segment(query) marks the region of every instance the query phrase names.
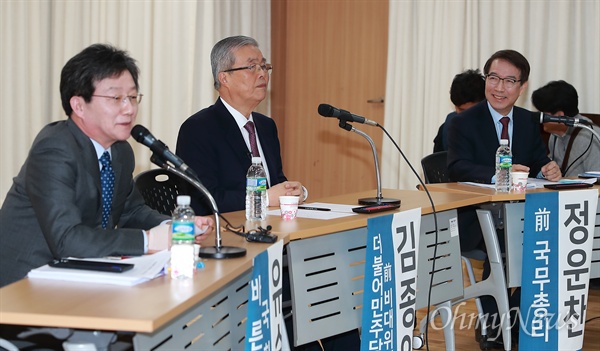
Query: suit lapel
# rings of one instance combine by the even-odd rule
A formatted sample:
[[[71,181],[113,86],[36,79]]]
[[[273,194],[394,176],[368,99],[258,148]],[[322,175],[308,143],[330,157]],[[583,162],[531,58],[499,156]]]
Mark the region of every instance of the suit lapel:
[[[102,194],[100,176],[100,168],[98,158],[94,147],[89,137],[83,133],[75,123],[69,118],[67,122],[69,128],[80,148],[83,167],[91,179],[96,189],[98,201],[96,205],[98,222],[97,224],[100,225],[102,212]],[[112,228],[112,211],[109,219],[108,228]],[[120,178],[116,178],[115,185],[117,180]],[[115,195],[113,191],[113,199]]]
[[[484,99],[481,104],[481,112],[477,114],[478,116],[477,120],[478,126],[476,132],[480,134],[481,139],[483,147],[483,150],[494,150],[494,154],[499,145],[498,137],[495,126],[494,121],[488,107],[487,103]]]
[[[233,116],[229,112],[219,98],[215,104],[217,108],[218,118],[218,122],[221,130],[223,130],[227,141],[227,145],[231,148],[232,152],[238,159],[240,163],[249,167],[251,162],[251,154],[245,142],[241,132]]]
[[[69,128],[79,146],[82,151],[82,161],[84,164],[84,168],[92,179],[94,179],[94,184],[100,194],[101,192],[100,175],[100,171],[99,164],[96,152],[94,147],[89,137],[84,134],[74,122],[70,119],[68,119],[67,122]]]
[[[257,133],[257,139],[261,134],[260,142],[262,149],[263,156],[269,168],[270,174],[269,184],[274,184],[274,179],[273,179],[276,175],[276,168],[271,166],[274,164],[273,156],[271,152],[277,148],[271,146],[272,138],[268,137],[267,129],[262,118],[255,118],[254,120]]]
[[[514,106],[513,111],[513,132],[511,148],[514,162],[515,154],[519,155],[523,153],[523,149],[524,143],[523,139],[518,137],[523,133],[525,133],[525,129],[527,128],[525,117],[521,110]],[[528,143],[534,142],[531,140],[524,141]]]

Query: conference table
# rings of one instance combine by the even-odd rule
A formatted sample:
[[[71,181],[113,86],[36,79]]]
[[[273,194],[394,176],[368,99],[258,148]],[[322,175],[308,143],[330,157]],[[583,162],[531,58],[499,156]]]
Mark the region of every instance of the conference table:
[[[205,267],[196,271],[193,280],[179,281],[163,276],[132,287],[26,278],[0,289],[0,324],[39,327],[69,328],[81,331],[134,332],[133,347],[138,350],[207,349],[243,349],[248,295],[253,259],[271,244],[248,243],[244,238],[227,231],[222,231],[223,246],[244,247],[248,251],[244,257],[222,260],[204,259]],[[447,252],[449,262],[436,261],[436,267],[448,266],[454,286],[442,283],[429,301],[422,292],[417,300],[417,308],[449,300],[462,295],[462,273],[458,237],[449,234],[449,222],[456,217],[456,208],[489,202],[489,196],[475,192],[431,191],[435,214],[425,191],[383,189],[383,196],[402,200],[399,210],[372,214],[363,214],[327,220],[303,218],[287,221],[270,214],[264,222],[246,222],[244,211],[223,214],[234,225],[244,223],[247,230],[254,227],[271,225],[273,233],[283,241],[288,258],[291,284],[294,336],[293,345],[299,345],[359,327],[363,280],[368,219],[410,209],[422,208],[422,215],[419,266],[420,277],[429,277],[431,242],[434,238],[448,245],[444,248],[438,248],[438,253]],[[357,199],[372,196],[376,191],[365,191],[317,200],[320,202],[336,204],[358,205]],[[423,292],[429,289],[429,279],[421,279]],[[214,245],[214,237],[208,237],[203,245]],[[442,279],[443,274],[436,274],[435,279]],[[437,222],[438,235],[431,235],[435,230]]]
[[[506,265],[507,287],[517,287],[521,285],[522,251],[525,201],[527,194],[531,194],[549,192],[556,192],[557,190],[548,189],[543,187],[529,188],[522,192],[497,193],[493,188],[478,186],[465,183],[438,183],[434,184],[427,184],[427,187],[430,192],[443,192],[461,194],[475,194],[487,196],[487,203],[493,206],[501,206],[503,211],[504,235],[506,246]],[[596,278],[600,277],[600,200],[596,210],[591,270],[590,273],[591,278]],[[600,197],[600,185],[596,184],[590,189],[597,189]],[[571,191],[569,190],[559,190],[562,191]]]

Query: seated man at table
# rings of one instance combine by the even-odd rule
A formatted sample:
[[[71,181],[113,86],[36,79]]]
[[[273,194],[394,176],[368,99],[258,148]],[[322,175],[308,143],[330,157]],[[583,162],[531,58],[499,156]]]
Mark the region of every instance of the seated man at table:
[[[26,160],[8,193],[0,211],[0,286],[4,286],[25,277],[30,270],[44,265],[54,258],[75,257],[133,256],[168,248],[170,243],[166,221],[170,219],[145,205],[143,198],[134,185],[133,174],[135,163],[133,151],[127,140],[135,121],[142,96],[139,92],[137,63],[126,52],[108,45],[95,44],[86,48],[69,60],[62,69],[60,87],[62,105],[68,119],[51,123],[44,127],[36,137]],[[211,218],[196,217],[196,226],[206,231],[214,226]],[[200,242],[206,235],[198,235],[195,241]]]
[[[279,196],[284,195],[300,196],[300,202],[304,201],[309,194],[299,181],[288,181],[283,171],[277,127],[273,119],[253,111],[266,97],[272,65],[266,62],[255,39],[243,36],[234,36],[223,39],[215,44],[211,52],[211,63],[215,89],[220,93],[216,103],[200,111],[187,119],[180,128],[175,152],[198,174],[200,180],[213,196],[221,213],[245,209],[246,175],[253,156],[260,157],[267,176],[269,206],[279,206]],[[213,212],[197,192],[192,198],[192,206],[197,214],[207,214]]]
[[[574,177],[587,171],[600,171],[600,141],[588,129],[569,126],[563,123],[547,122],[543,124],[544,130],[550,134],[548,143],[549,157],[557,162],[561,167],[562,174],[566,177]],[[578,95],[576,89],[570,84],[562,80],[550,82],[532,93],[532,104],[541,112],[555,116],[566,116],[573,117],[590,122],[592,128],[600,133],[600,127],[593,125],[591,120],[579,114],[578,103]]]
[[[514,105],[522,92],[526,90],[530,68],[529,63],[524,56],[513,50],[502,50],[493,54],[484,65],[486,99],[453,118],[449,127],[448,171],[451,181],[466,181],[484,183],[495,183],[495,155],[500,139],[508,139],[513,155],[513,170],[528,171],[531,177],[544,177],[552,181],[558,181],[561,177],[560,167],[547,157],[545,146],[541,138],[538,125],[533,119],[532,112]],[[481,299],[483,311],[496,320],[496,328],[499,320],[497,305],[492,297],[486,296]],[[503,347],[500,343],[501,337],[496,340],[492,337],[500,335],[499,330],[488,332],[494,347]],[[520,293],[516,292],[511,299],[511,307],[518,308]],[[465,233],[460,233],[462,241],[482,241],[481,237],[464,238]],[[483,279],[489,276],[489,261],[484,266]],[[518,336],[518,320],[513,318],[513,330]],[[499,235],[499,241],[503,248],[503,235]],[[482,349],[491,346],[480,344]]]

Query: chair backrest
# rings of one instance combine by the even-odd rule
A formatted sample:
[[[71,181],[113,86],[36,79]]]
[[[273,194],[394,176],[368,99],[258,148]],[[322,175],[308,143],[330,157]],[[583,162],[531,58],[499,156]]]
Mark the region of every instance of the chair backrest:
[[[422,158],[421,163],[423,170],[425,179],[425,183],[429,184],[432,183],[443,183],[450,182],[447,169],[447,151],[441,151],[426,156]]]
[[[153,169],[141,173],[136,176],[134,180],[137,188],[142,195],[146,204],[150,207],[163,214],[171,216],[177,204],[177,195],[190,195],[190,187],[186,180],[173,173],[163,169]]]

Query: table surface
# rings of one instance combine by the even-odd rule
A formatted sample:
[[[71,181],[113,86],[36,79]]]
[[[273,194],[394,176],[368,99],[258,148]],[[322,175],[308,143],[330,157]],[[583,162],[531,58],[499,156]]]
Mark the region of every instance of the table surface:
[[[35,279],[24,279],[0,289],[0,323],[4,324],[108,330],[120,330],[147,333],[155,331],[250,269],[253,258],[267,248],[267,244],[245,242],[244,238],[222,230],[223,245],[247,248],[247,254],[243,257],[223,260],[205,259],[205,268],[198,269],[193,280],[187,282],[172,280],[167,275],[132,287]],[[292,221],[282,221],[279,216],[268,216],[265,221],[260,222],[261,226],[271,225],[273,233],[286,243],[290,240],[302,239],[366,226],[367,218],[394,213],[390,211],[375,214],[359,215],[329,220],[298,218]],[[485,194],[453,192],[432,192],[431,196],[434,201],[436,212],[490,201]],[[432,207],[425,192],[413,190],[397,190],[383,189],[383,197],[397,198],[402,201],[399,211],[421,207],[423,214],[432,213]],[[319,202],[343,204],[357,204],[357,199],[374,196],[375,190],[320,199]],[[247,227],[258,226],[257,222],[246,222],[244,211],[223,214],[234,225],[244,222]],[[206,239],[204,246],[214,245],[214,236]]]
[[[427,184],[427,189],[431,192],[444,192],[462,194],[476,194],[488,196],[488,201],[492,202],[515,201],[524,201],[526,194],[546,192],[554,192],[558,190],[555,190],[544,188],[538,188],[528,189],[522,192],[515,192],[511,191],[507,193],[499,193],[494,190],[496,189],[461,183],[437,183],[433,184]],[[597,189],[600,196],[600,185],[596,184],[588,189]],[[571,191],[566,189],[561,191]],[[422,189],[421,185],[418,189]]]

